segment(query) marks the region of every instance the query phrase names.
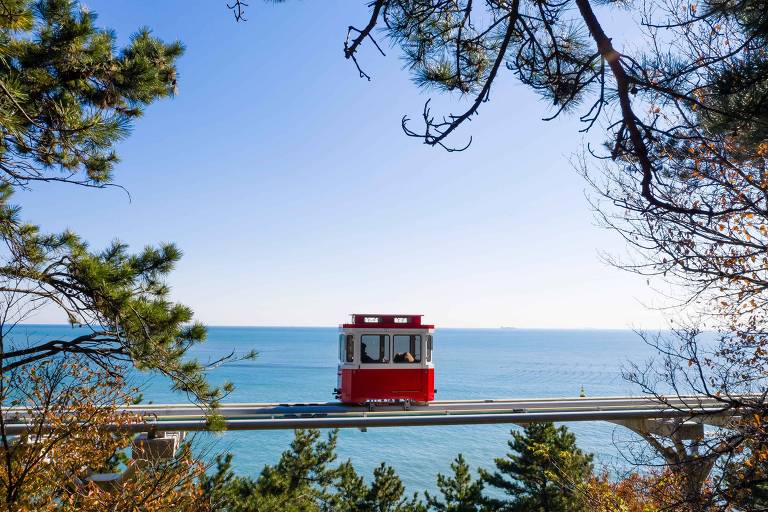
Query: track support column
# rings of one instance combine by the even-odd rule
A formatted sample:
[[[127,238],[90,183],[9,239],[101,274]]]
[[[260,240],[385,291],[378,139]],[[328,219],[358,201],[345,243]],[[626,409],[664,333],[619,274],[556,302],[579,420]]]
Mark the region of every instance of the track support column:
[[[699,503],[702,499],[702,491],[704,483],[709,476],[717,457],[702,450],[704,443],[704,423],[679,418],[677,419],[639,419],[617,420],[611,421],[629,429],[643,437],[649,444],[665,461],[668,468],[680,478],[685,501],[691,504]]]

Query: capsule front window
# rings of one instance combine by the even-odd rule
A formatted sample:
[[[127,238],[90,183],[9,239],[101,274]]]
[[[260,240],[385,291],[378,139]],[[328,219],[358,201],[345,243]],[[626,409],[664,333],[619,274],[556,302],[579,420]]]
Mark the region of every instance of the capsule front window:
[[[394,355],[393,362],[398,363],[417,363],[421,362],[421,356],[422,346],[421,348],[422,339],[421,335],[411,335],[413,334],[400,335],[396,334],[393,338],[394,342]]]
[[[361,337],[361,357],[360,362],[364,364],[372,364],[376,363],[383,364],[389,363],[390,341],[390,336],[387,334],[363,334]]]

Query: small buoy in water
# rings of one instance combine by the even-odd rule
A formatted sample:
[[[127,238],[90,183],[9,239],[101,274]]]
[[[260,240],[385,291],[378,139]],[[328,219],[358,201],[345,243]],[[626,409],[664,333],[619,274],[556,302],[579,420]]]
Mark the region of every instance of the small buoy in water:
[[[586,397],[586,393],[583,384],[580,389],[580,393],[579,396],[583,398],[584,397]]]

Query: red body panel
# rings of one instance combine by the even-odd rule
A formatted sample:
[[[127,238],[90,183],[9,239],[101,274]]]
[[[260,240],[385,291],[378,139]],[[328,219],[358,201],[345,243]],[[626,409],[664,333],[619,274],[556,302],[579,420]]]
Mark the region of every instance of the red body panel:
[[[347,403],[361,403],[371,400],[408,400],[418,402],[428,402],[434,400],[434,368],[399,368],[377,369],[341,369],[341,401]]]

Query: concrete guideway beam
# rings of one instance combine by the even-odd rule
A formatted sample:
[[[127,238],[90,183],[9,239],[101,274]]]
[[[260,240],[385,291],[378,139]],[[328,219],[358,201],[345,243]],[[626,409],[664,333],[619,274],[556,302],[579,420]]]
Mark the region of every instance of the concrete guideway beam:
[[[260,418],[225,418],[224,422],[227,430],[262,430],[312,428],[357,428],[380,427],[455,425],[490,424],[523,424],[541,421],[564,422],[683,418],[689,419],[698,416],[730,415],[733,411],[725,411],[721,408],[703,408],[692,410],[639,408],[619,410],[577,410],[469,413],[452,413],[438,412],[434,414],[425,414],[418,411],[409,411],[394,415],[385,415],[366,413],[351,415],[296,417],[287,416]],[[209,429],[206,420],[202,418],[187,419],[159,418],[137,423],[114,427],[136,432],[171,431],[203,431]],[[6,424],[7,434],[20,434],[32,428],[33,424],[21,422]]]
[[[646,397],[549,398],[523,399],[449,400],[431,402],[427,405],[395,403],[376,403],[365,405],[344,404],[339,402],[319,403],[223,403],[216,412],[225,418],[292,417],[302,417],[361,414],[393,415],[402,413],[413,414],[494,413],[575,411],[596,411],[667,408],[686,410],[693,410],[709,407],[717,407],[722,404],[714,399],[698,396],[682,397],[665,397],[666,405],[654,399]],[[120,410],[155,419],[204,419],[207,411],[194,404],[131,405]],[[26,408],[11,408],[6,411],[6,422],[21,421],[34,415]]]
[[[413,412],[511,412],[519,410],[598,410],[638,408],[660,408],[660,403],[656,400],[646,397],[608,397],[586,398],[570,398],[458,400],[435,401],[425,405],[410,404],[406,409]],[[337,402],[327,403],[289,403],[285,404],[269,403],[244,403],[222,404],[217,412],[225,417],[292,414],[336,414],[362,412],[366,411],[378,413],[404,411],[403,404],[375,403],[369,406],[345,404]],[[176,417],[181,416],[203,416],[204,412],[198,406],[187,404],[178,404],[160,405],[132,406],[125,411],[147,415]],[[686,409],[696,409],[704,407],[716,407],[721,403],[711,398],[691,396],[665,398],[671,407]]]

